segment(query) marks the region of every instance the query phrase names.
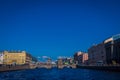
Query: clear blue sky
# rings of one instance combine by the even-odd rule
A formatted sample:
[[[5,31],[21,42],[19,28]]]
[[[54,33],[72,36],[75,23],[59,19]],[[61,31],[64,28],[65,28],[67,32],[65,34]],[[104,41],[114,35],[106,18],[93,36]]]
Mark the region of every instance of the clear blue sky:
[[[54,58],[58,57],[59,56],[71,56],[77,51],[87,51],[88,48],[94,44],[100,43],[101,42],[107,38],[113,35],[118,34],[120,33],[120,0],[68,0],[0,0],[0,50],[25,50],[30,53],[34,56],[50,56]]]

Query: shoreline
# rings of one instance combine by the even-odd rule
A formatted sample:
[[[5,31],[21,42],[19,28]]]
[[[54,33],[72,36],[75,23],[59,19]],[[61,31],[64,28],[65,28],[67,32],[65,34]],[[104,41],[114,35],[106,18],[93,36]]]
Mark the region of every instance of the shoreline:
[[[81,66],[77,65],[77,68],[85,69],[98,70],[107,71],[116,72],[120,72],[120,66]]]
[[[120,72],[120,66],[82,66],[78,65],[77,64],[76,69],[78,68],[79,69],[87,69],[96,70],[107,71],[116,72]],[[30,66],[28,65],[18,65],[14,66],[0,66],[0,73],[3,72],[15,71],[24,70],[33,69],[37,69],[35,68],[30,68]],[[47,69],[47,68],[46,67],[46,69]],[[58,67],[58,69],[59,69],[59,68]]]
[[[23,70],[30,69],[30,66],[28,65],[20,65],[10,66],[6,65],[8,66],[0,66],[0,72],[5,72],[12,71]]]

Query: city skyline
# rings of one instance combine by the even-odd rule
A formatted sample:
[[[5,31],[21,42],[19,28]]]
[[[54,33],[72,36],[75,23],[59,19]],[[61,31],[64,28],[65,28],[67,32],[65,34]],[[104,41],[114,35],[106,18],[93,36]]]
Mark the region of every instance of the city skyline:
[[[10,0],[4,1],[0,0],[0,12],[1,10],[0,17],[0,43],[1,47],[0,50],[24,50],[30,53],[34,56],[38,57],[39,56],[49,56],[53,58],[54,59],[59,56],[72,56],[75,52],[79,51],[83,51],[87,52],[87,49],[94,44],[97,44],[108,38],[112,36],[120,33],[120,5],[120,1],[116,0],[105,0],[91,1],[87,0],[83,1],[76,1],[78,0],[73,1],[63,0],[58,1],[50,0],[52,1],[47,0],[43,1],[42,0],[38,1],[38,0],[33,1],[25,0],[16,0],[18,1],[13,0],[9,1]]]

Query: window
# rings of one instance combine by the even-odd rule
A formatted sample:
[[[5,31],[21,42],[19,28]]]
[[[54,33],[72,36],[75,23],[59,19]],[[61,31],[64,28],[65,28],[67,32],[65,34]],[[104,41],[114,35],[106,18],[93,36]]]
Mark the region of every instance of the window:
[[[101,54],[103,54],[103,51],[101,51]]]
[[[103,60],[104,57],[105,56],[101,56]]]

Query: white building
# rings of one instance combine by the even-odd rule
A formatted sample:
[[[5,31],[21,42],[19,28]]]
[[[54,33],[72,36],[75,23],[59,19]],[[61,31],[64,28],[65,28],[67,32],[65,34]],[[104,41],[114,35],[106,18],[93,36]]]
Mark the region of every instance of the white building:
[[[3,52],[0,52],[0,64],[3,64]]]

